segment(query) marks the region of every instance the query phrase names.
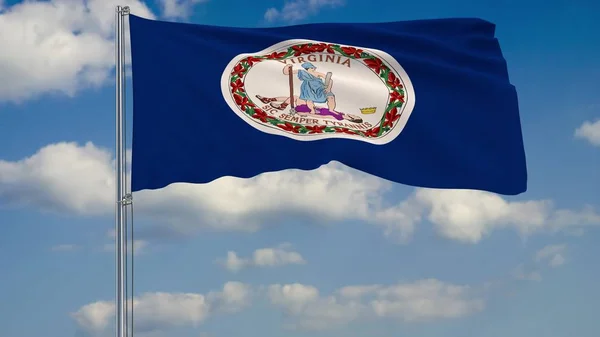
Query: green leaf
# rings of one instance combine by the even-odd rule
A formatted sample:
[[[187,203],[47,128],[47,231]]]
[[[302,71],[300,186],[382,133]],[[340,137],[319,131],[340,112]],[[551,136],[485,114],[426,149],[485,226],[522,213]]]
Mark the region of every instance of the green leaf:
[[[390,104],[389,104],[385,111],[386,113],[390,111],[395,107],[397,108],[402,107],[403,103],[404,102],[398,101],[395,102]]]
[[[380,74],[380,78],[382,78],[386,83],[387,86],[387,81],[389,73],[389,68],[383,66]]]
[[[331,48],[335,51],[336,51],[341,54],[345,55],[345,54],[341,48],[340,45],[331,45]]]

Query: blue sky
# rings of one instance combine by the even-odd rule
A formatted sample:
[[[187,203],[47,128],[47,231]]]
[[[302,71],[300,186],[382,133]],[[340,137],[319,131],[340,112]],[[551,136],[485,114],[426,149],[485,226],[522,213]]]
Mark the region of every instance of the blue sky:
[[[600,301],[598,257],[600,234],[600,98],[600,26],[598,1],[364,1],[312,0],[303,12],[293,11],[306,0],[280,1],[157,0],[144,3],[133,0],[118,3],[131,6],[135,14],[166,20],[249,27],[318,22],[369,22],[449,17],[481,17],[497,24],[497,32],[519,97],[529,172],[529,191],[516,197],[502,197],[481,192],[423,190],[389,183],[338,165],[329,165],[311,173],[283,171],[248,180],[224,179],[205,186],[179,185],[135,195],[135,262],[136,328],[139,335],[199,337],[250,336],[352,336],[492,337],[501,336],[588,337],[600,335],[600,325],[595,313]],[[114,292],[113,190],[114,104],[112,23],[115,0],[65,0],[16,2],[0,0],[0,229],[0,337],[111,336]]]

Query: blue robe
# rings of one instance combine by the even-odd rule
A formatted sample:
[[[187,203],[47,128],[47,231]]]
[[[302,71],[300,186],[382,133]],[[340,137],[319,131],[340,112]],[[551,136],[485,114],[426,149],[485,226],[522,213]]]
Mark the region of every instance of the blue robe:
[[[317,103],[324,103],[327,101],[327,97],[334,96],[332,92],[325,93],[325,84],[323,80],[311,74],[305,70],[298,70],[298,78],[302,81],[300,99]]]

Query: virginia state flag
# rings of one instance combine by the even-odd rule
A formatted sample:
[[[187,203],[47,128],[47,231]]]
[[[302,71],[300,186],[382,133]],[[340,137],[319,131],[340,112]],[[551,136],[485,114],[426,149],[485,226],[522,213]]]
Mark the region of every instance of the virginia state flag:
[[[356,169],[395,182],[419,187],[481,190],[510,195],[526,191],[527,175],[516,90],[509,80],[506,63],[491,23],[478,19],[447,19],[381,23],[312,24],[273,28],[235,28],[155,21],[130,15],[133,97],[132,190],[157,189],[176,182],[206,183],[223,176],[247,178],[266,172],[288,169],[314,169],[331,161],[337,161]]]

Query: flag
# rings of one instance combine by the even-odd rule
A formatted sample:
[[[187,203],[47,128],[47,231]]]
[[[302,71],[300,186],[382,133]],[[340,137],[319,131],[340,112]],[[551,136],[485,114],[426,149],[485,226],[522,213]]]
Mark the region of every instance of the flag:
[[[290,169],[312,170],[333,161],[393,182],[420,187],[482,190],[512,196],[526,191],[527,175],[516,89],[509,81],[506,62],[495,34],[495,25],[480,19],[443,19],[380,23],[327,23],[268,28],[240,28],[157,21],[129,15],[133,84],[132,190],[158,189],[173,183],[207,183],[224,176],[248,178],[264,173]]]

